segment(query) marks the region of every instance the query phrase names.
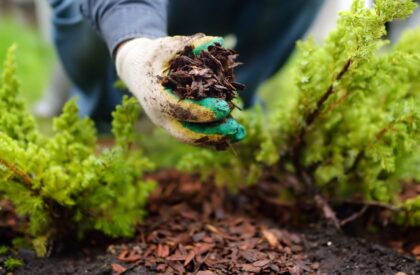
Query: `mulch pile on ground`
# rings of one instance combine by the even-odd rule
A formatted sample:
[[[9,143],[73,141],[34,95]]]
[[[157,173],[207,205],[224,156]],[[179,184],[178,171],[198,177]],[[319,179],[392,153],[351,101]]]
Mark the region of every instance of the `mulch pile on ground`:
[[[286,228],[300,215],[287,206],[278,203],[279,182],[262,182],[257,185],[241,189],[237,195],[231,195],[223,188],[218,187],[211,181],[203,182],[197,177],[171,171],[162,171],[149,177],[159,181],[159,186],[152,197],[148,206],[149,215],[138,229],[135,239],[121,240],[114,240],[112,245],[94,235],[86,239],[87,243],[77,245],[74,240],[70,240],[76,247],[62,247],[68,250],[47,258],[37,258],[32,250],[21,249],[17,254],[0,256],[0,275],[8,274],[1,264],[8,256],[21,258],[25,263],[23,267],[14,271],[14,274],[122,274],[126,275],[167,274],[197,274],[201,275],[222,274],[393,274],[420,274],[420,263],[412,256],[399,254],[396,251],[363,239],[351,237],[332,228],[328,228],[300,220],[301,229],[292,231]],[[412,229],[412,239],[406,233],[401,240],[402,253],[417,255],[419,230]],[[383,233],[386,229],[377,231],[377,239],[382,242],[389,242]],[[389,241],[393,240],[398,241],[398,232],[394,232]]]
[[[153,271],[166,274],[248,274],[252,273],[277,274],[291,274],[314,273],[320,264],[310,262],[303,253],[303,241],[299,235],[264,224],[247,215],[235,215],[225,212],[223,205],[224,194],[212,185],[203,185],[198,181],[194,181],[189,177],[181,177],[176,173],[172,178],[166,174],[159,181],[169,183],[161,186],[150,203],[151,216],[145,225],[140,228],[140,235],[137,244],[126,246],[110,247],[118,260],[127,263],[135,263],[130,266],[123,266],[117,263],[113,266],[115,271],[126,271],[133,268],[137,265],[147,267]]]
[[[236,96],[238,91],[244,90],[244,85],[235,82],[234,69],[242,63],[235,62],[238,55],[234,50],[223,48],[220,44],[216,43],[215,45],[209,47],[208,50],[203,50],[199,55],[193,55],[193,46],[188,46],[173,59],[170,61],[168,75],[162,78],[162,85],[171,89],[182,99],[201,99],[209,97],[222,99],[231,102]]]

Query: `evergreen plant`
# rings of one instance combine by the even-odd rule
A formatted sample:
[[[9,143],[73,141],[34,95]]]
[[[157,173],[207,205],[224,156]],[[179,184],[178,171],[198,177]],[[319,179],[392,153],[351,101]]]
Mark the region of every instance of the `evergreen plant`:
[[[376,0],[373,8],[366,8],[363,0],[355,0],[350,10],[341,12],[337,27],[321,45],[310,38],[298,44],[298,56],[293,70],[294,84],[290,91],[282,92],[276,108],[266,115],[262,111],[251,110],[238,115],[239,121],[247,126],[248,139],[234,148],[235,153],[228,152],[220,153],[204,149],[187,155],[178,166],[187,171],[207,171],[204,176],[215,174],[218,183],[227,184],[233,189],[244,184],[254,184],[266,176],[278,179],[279,183],[299,182],[301,189],[312,196],[328,217],[327,200],[361,200],[366,203],[375,202],[391,205],[399,210],[396,221],[420,225],[420,198],[400,201],[401,182],[414,182],[420,179],[420,30],[408,31],[395,46],[390,47],[386,38],[386,24],[392,21],[407,18],[417,5],[411,0]]]
[[[0,89],[0,187],[0,199],[9,200],[14,206],[18,215],[26,219],[23,230],[27,239],[31,241],[38,255],[46,255],[49,242],[76,233],[80,238],[87,232],[94,230],[100,231],[111,237],[130,236],[134,233],[135,225],[141,221],[145,214],[144,207],[148,197],[154,188],[154,183],[144,179],[144,172],[153,168],[153,164],[144,157],[139,149],[131,148],[130,144],[134,143],[133,130],[140,111],[137,101],[133,98],[126,98],[113,114],[113,131],[116,141],[112,148],[100,151],[97,145],[97,135],[93,122],[88,118],[80,118],[75,99],[70,100],[65,106],[61,115],[53,120],[53,135],[49,137],[43,136],[37,129],[35,120],[26,110],[22,100],[19,95],[19,86],[16,76],[16,68],[14,58],[15,46],[9,49],[4,66]]]

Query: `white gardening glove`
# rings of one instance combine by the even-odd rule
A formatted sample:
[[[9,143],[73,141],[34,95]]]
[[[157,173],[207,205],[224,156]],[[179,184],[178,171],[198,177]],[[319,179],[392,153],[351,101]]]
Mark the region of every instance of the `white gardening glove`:
[[[177,139],[183,142],[200,145],[216,145],[227,141],[234,142],[242,140],[245,136],[245,129],[233,119],[229,117],[231,111],[229,105],[226,101],[215,98],[206,98],[201,100],[181,99],[176,94],[162,86],[159,78],[168,73],[168,63],[172,59],[188,45],[195,46],[194,53],[197,54],[215,43],[223,43],[223,38],[210,37],[200,34],[188,37],[184,36],[167,37],[158,39],[137,38],[126,42],[119,47],[116,54],[116,65],[118,74],[128,88],[136,97],[149,117],[155,124],[164,128]],[[225,119],[223,123],[218,121]]]

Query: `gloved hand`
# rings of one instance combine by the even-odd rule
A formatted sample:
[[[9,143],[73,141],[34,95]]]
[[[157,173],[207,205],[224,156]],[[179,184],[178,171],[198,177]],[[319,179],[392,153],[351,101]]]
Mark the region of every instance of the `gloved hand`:
[[[199,145],[216,145],[225,141],[236,142],[242,140],[245,136],[245,128],[230,117],[231,111],[228,102],[215,98],[207,98],[200,100],[180,99],[176,94],[162,86],[159,76],[164,76],[167,71],[169,61],[187,45],[195,46],[194,53],[197,54],[215,43],[223,44],[223,38],[210,37],[200,34],[188,37],[182,36],[168,37],[157,39],[140,38],[127,41],[118,48],[116,55],[116,63],[118,75],[140,102],[143,108],[149,117],[155,124],[164,128],[177,139],[183,142]]]

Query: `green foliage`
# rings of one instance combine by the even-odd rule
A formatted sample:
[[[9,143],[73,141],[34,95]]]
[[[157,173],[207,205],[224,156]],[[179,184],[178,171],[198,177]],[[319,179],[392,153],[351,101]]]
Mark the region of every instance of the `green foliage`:
[[[402,206],[400,211],[397,213],[396,217],[396,221],[401,224],[404,224],[414,226],[419,226],[420,224],[420,195],[416,198],[410,199],[405,201]]]
[[[303,184],[316,186],[326,197],[344,200],[354,198],[393,204],[409,213],[411,224],[420,224],[420,199],[399,202],[400,183],[404,180],[420,180],[420,47],[420,30],[407,32],[398,44],[389,49],[385,47],[388,43],[384,38],[386,34],[385,24],[396,19],[405,19],[417,5],[411,0],[396,1],[392,0],[376,1],[373,9],[365,8],[364,1],[355,0],[351,10],[342,12],[337,27],[321,46],[312,39],[298,43],[298,55],[294,62],[293,74],[296,83],[289,91],[280,93],[277,107],[267,115],[251,110],[242,114],[248,133],[248,140],[234,147],[236,153],[228,152],[220,153],[204,150],[188,154],[178,166],[187,171],[209,170],[215,172],[219,182],[233,187],[256,182],[263,176],[268,174],[286,182],[292,177]]]
[[[127,90],[127,86],[125,84],[122,80],[118,79],[119,80],[115,81],[114,86],[116,89],[123,90]]]
[[[0,248],[0,255],[6,255],[4,254],[8,253],[9,249],[7,246],[1,245]]]
[[[30,142],[35,142],[38,137],[36,132],[35,121],[25,109],[22,99],[17,96],[18,95],[19,85],[16,76],[16,69],[14,55],[16,47],[12,46],[8,51],[1,82],[3,83],[0,87],[0,99],[1,97],[0,106],[1,110],[7,110],[8,113],[13,113],[16,115],[4,115],[0,116],[0,132],[1,132],[18,141],[19,141],[20,145],[24,147]]]
[[[21,84],[22,92],[25,103],[32,104],[41,96],[43,91],[50,76],[54,58],[52,46],[42,39],[39,33],[34,28],[15,22],[3,13],[0,19],[0,61],[5,60],[6,52],[10,45],[16,44],[20,54],[16,58],[16,62],[19,68],[19,73],[18,78]],[[3,71],[0,67],[0,73]]]
[[[113,133],[116,139],[117,145],[124,149],[128,151],[129,145],[133,143],[135,139],[134,134],[134,126],[140,113],[139,105],[137,101],[132,98],[124,97],[122,106],[117,106],[116,110],[113,114],[114,119],[112,124],[113,128]]]
[[[22,259],[14,258],[10,257],[6,259],[3,264],[4,264],[4,267],[9,271],[11,271],[18,268],[23,267],[24,263]]]
[[[19,87],[15,76],[14,47],[11,47],[5,63],[2,84],[0,88],[0,105],[4,111],[0,117],[0,199],[6,199],[12,202],[18,214],[28,219],[26,232],[38,254],[45,255],[48,241],[58,236],[77,232],[80,238],[89,230],[99,230],[112,237],[129,236],[133,234],[135,225],[141,221],[145,214],[144,206],[150,193],[154,188],[154,183],[143,179],[143,173],[153,167],[152,163],[145,158],[139,148],[129,150],[128,144],[133,142],[133,125],[140,112],[138,104],[135,99],[125,98],[123,103],[113,114],[113,129],[117,141],[115,146],[98,153],[96,131],[91,120],[79,117],[76,100],[70,100],[65,106],[61,115],[53,120],[53,136],[49,138],[41,136],[37,130],[33,118],[25,110],[24,105],[18,96]]]

